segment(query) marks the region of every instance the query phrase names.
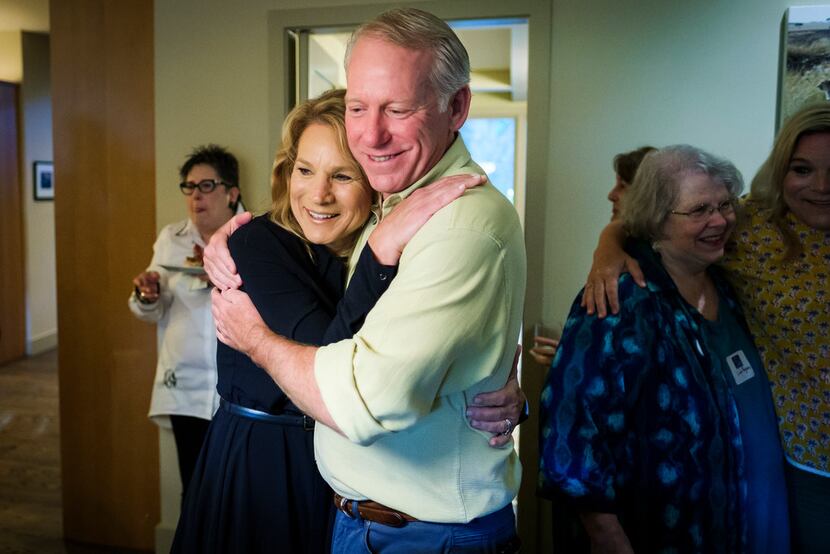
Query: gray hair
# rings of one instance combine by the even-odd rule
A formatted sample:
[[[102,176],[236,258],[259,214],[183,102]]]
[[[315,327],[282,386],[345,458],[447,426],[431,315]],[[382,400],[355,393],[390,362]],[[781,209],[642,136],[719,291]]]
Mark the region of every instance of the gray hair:
[[[646,154],[637,172],[633,182],[623,199],[622,216],[623,225],[630,236],[651,241],[662,239],[662,229],[679,196],[679,185],[685,177],[695,174],[704,174],[725,187],[732,198],[737,198],[743,190],[743,180],[741,174],[731,162],[689,145],[671,145]]]
[[[429,78],[432,87],[438,97],[439,109],[444,112],[455,94],[470,82],[470,64],[468,54],[458,37],[444,21],[432,14],[415,8],[401,8],[387,11],[357,28],[353,33],[348,43],[344,60],[344,65],[347,71],[353,47],[361,37],[368,36],[381,39],[406,49],[432,52],[433,62]]]

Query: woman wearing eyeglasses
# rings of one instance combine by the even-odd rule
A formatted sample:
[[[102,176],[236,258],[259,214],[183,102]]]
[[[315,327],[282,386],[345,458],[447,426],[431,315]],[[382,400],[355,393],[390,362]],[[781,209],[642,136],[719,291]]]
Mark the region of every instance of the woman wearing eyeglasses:
[[[243,211],[238,184],[238,162],[234,156],[218,145],[197,147],[187,158],[180,171],[181,182],[180,187],[187,205],[188,219],[168,225],[161,231],[154,245],[154,255],[148,268],[133,279],[134,291],[129,300],[130,310],[141,320],[158,324],[160,346],[149,416],[159,425],[172,427],[177,449],[183,492],[186,491],[211,418],[218,405],[215,331],[210,308],[210,286],[201,265],[202,250],[213,233],[235,214]]]
[[[619,280],[620,313],[601,319],[580,305],[584,291],[575,300],[542,395],[540,481],[543,494],[576,508],[590,539],[591,552],[629,552],[789,553],[789,533],[783,458],[768,379],[735,295],[714,264],[721,259],[736,222],[735,201],[742,188],[741,176],[731,163],[687,145],[665,147],[646,156],[623,202],[622,224],[627,232],[626,251],[641,264],[647,286],[640,288],[628,274]]]

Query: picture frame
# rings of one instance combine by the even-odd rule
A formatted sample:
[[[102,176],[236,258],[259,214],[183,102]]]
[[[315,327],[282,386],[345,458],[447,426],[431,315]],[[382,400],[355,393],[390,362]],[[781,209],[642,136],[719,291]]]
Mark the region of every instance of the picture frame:
[[[778,127],[803,106],[830,100],[830,5],[813,5],[809,6],[792,6],[788,8],[782,22],[781,56],[779,74]]]
[[[35,201],[54,201],[54,174],[53,163],[49,161],[33,161],[33,192]]]

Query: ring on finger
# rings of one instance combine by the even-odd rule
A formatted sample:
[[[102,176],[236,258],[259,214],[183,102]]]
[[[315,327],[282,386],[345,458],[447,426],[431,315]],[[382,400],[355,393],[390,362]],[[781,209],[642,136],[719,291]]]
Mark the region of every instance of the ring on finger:
[[[514,425],[511,419],[506,417],[504,421],[505,425],[505,430],[499,435],[504,436],[510,435],[514,427]]]

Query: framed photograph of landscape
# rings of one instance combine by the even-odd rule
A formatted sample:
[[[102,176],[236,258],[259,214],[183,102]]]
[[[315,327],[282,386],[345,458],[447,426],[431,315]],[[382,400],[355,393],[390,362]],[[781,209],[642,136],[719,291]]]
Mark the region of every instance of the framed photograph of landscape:
[[[54,198],[54,178],[53,163],[44,161],[35,161],[33,164],[34,200],[39,201],[52,201]]]
[[[808,104],[830,100],[830,5],[817,5],[813,6],[793,6],[787,10],[783,27],[782,48],[782,64],[779,105],[779,125],[802,107]]]

